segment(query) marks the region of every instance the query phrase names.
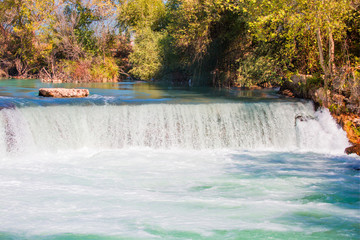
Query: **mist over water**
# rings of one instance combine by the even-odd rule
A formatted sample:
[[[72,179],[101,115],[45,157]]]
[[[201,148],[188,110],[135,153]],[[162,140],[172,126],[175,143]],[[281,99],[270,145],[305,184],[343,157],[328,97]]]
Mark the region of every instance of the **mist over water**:
[[[96,95],[84,100],[51,100],[34,97],[8,97],[0,99],[0,105],[7,107],[0,110],[0,239],[62,239],[278,239],[359,239],[359,207],[359,158],[355,156],[345,156],[343,152],[348,143],[345,133],[337,126],[327,110],[314,111],[312,103],[297,101],[257,100],[256,96],[249,100],[243,101],[223,99],[209,100],[196,94],[179,92],[174,96],[166,92],[147,92],[152,99],[132,104],[122,101],[138,101],[139,92],[134,98],[130,90],[124,89],[126,96],[119,97]],[[34,94],[28,90],[27,95]]]

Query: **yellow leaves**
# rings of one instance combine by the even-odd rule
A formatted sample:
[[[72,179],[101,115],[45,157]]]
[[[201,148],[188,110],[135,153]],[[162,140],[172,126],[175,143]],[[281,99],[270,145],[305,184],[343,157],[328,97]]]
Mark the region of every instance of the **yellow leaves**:
[[[250,5],[249,9],[253,11],[251,13],[255,18],[256,24],[252,24],[258,27],[263,26],[266,28],[274,28],[273,25],[279,22],[283,22],[292,34],[302,33],[311,29],[321,28],[328,32],[328,28],[337,35],[341,33],[345,27],[344,19],[349,14],[350,5],[348,0],[328,0],[324,1],[316,0],[298,0],[293,2],[284,0],[280,0],[276,1],[257,1],[256,7]],[[258,29],[254,29],[257,31],[263,28]]]
[[[125,28],[138,28],[142,26],[150,26],[156,22],[160,18],[165,15],[165,6],[162,0],[133,0],[125,3],[119,7],[118,12],[118,16],[120,24]]]

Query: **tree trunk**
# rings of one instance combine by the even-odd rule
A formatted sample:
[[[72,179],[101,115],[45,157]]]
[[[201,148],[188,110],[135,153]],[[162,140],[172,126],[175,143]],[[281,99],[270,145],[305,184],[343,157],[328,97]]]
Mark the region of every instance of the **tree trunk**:
[[[319,52],[320,64],[325,74],[325,79],[330,76],[327,66],[325,64],[323,49],[322,40],[321,35],[320,28],[317,28],[316,33],[317,40]]]
[[[334,75],[336,70],[335,67],[334,58],[335,60],[335,48],[334,41],[332,33],[332,32],[329,28],[329,64],[328,69],[329,67],[330,76],[332,76]]]
[[[56,73],[54,64],[55,62],[55,55],[52,51],[51,56],[51,61],[50,59],[51,63],[51,66],[52,76],[55,77],[55,71]]]
[[[328,105],[327,99],[328,99],[327,93],[328,87],[328,81],[330,77],[329,69],[328,68],[325,63],[323,49],[321,34],[320,28],[317,28],[316,33],[318,45],[319,51],[320,63],[323,70],[325,74],[324,81],[325,98],[326,99],[324,103],[325,107],[326,106]]]

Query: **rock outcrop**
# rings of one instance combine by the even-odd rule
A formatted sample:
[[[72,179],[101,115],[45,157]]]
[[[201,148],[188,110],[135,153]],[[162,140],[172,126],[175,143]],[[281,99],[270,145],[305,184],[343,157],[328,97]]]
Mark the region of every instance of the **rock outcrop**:
[[[354,145],[345,149],[345,153],[348,154],[352,154],[352,153],[356,154],[360,156],[360,144],[356,144],[358,145]]]
[[[87,97],[89,94],[89,90],[87,89],[77,89],[57,88],[40,88],[39,91],[39,96],[47,97],[62,98],[78,98]]]
[[[290,80],[284,82],[280,89],[279,93],[285,95],[289,97],[295,97],[304,98],[308,99],[311,98],[310,93],[309,95],[307,91],[304,91],[304,87],[300,87],[302,86],[306,86],[307,79],[312,76],[309,75],[293,75],[290,79]]]
[[[311,98],[314,102],[319,104],[320,106],[329,107],[331,100],[330,95],[331,97],[331,93],[330,90],[326,90],[322,87],[320,88],[315,90],[314,94],[310,96],[310,100]]]
[[[349,93],[338,91],[331,91],[318,85],[310,75],[293,75],[290,80],[285,82],[281,88],[279,93],[289,97],[295,97],[313,100],[317,106],[325,107],[329,109],[333,117],[342,128],[346,131],[348,139],[354,146],[349,148],[344,151],[349,154],[351,153],[355,153],[359,155],[360,151],[360,98],[353,96]]]

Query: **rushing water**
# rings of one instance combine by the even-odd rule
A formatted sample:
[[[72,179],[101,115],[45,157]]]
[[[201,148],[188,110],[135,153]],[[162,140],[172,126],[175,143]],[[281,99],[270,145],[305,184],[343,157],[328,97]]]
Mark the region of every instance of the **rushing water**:
[[[0,82],[0,139],[0,239],[231,239],[359,239],[359,173],[360,165],[358,156],[344,156],[343,151],[348,144],[345,134],[335,123],[326,110],[314,111],[311,102],[282,99],[271,91],[223,91],[164,88],[141,83],[130,83],[87,85],[92,94],[86,99],[50,99],[37,96],[37,89],[47,85],[35,80],[9,80]]]

